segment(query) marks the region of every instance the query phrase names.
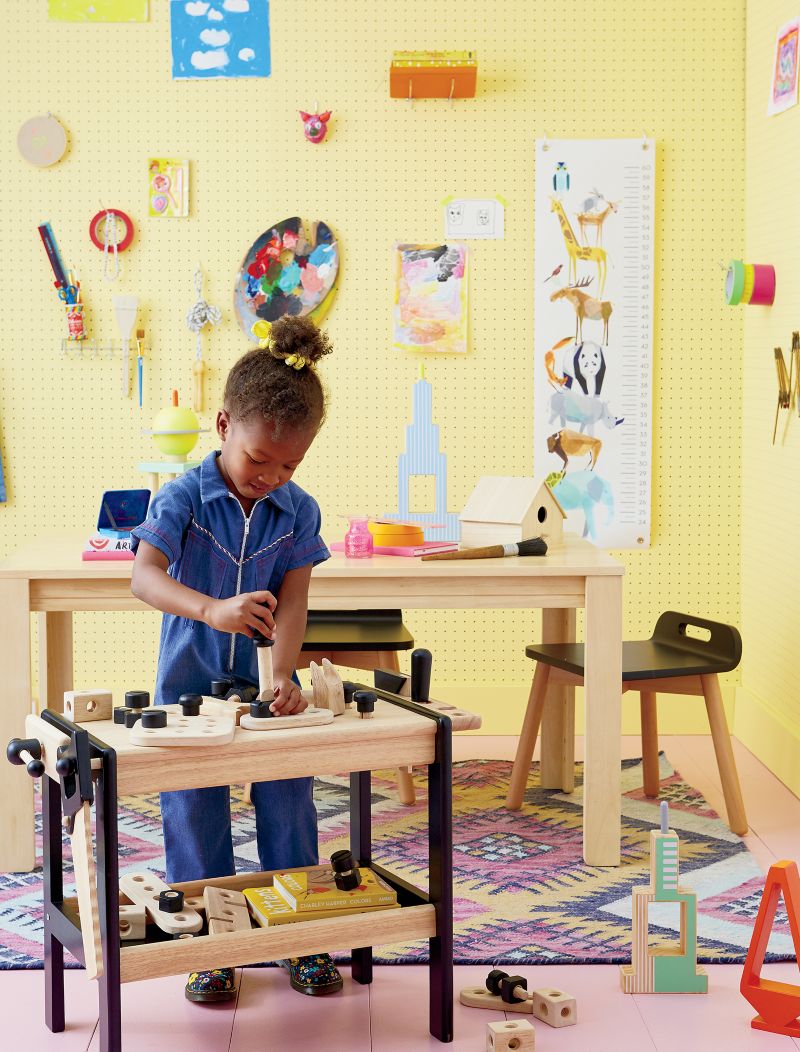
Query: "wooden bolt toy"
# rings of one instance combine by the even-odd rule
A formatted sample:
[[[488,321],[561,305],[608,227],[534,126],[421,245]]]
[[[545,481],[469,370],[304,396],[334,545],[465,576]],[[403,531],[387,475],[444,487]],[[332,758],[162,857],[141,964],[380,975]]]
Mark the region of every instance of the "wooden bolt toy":
[[[136,690],[126,692],[125,697],[125,707],[130,709],[139,710],[146,708],[150,705],[150,695],[148,691],[140,691]]]
[[[550,1026],[558,1028],[573,1025],[577,1022],[577,1010],[575,998],[555,988],[545,988],[532,991],[531,999],[533,1015]]]
[[[104,689],[93,689],[95,690],[68,691],[64,692],[64,713],[68,719],[75,723],[84,723],[94,721],[111,719],[112,710],[112,692]]]
[[[535,1049],[535,1032],[533,1026],[528,1020],[518,1019],[519,1020],[491,1022],[487,1024],[486,1039],[486,1052],[522,1052]]]
[[[358,690],[354,692],[353,698],[358,712],[361,719],[372,719],[374,714],[375,705],[377,700],[376,695],[371,691]]]
[[[141,718],[141,724],[142,728],[163,728],[167,726],[167,713],[160,707],[143,712]]]
[[[160,906],[162,892],[175,892],[152,872],[125,874],[120,877],[120,890],[135,904],[145,908],[147,912],[158,927],[169,934],[174,935],[199,931],[202,926],[202,918],[199,913],[186,907],[185,903],[181,902],[183,908],[175,912],[169,912]]]
[[[621,989],[626,993],[707,993],[709,979],[704,969],[697,964],[697,907],[696,894],[678,884],[678,835],[668,827],[668,803],[661,801],[661,828],[650,832],[650,884],[632,888],[632,964],[620,966]],[[651,902],[671,902],[680,904],[680,944],[678,949],[653,947],[648,944],[648,910]]]
[[[259,678],[259,700],[274,701],[274,682],[272,658],[272,647],[275,641],[264,636],[261,632],[254,630],[253,638],[257,649],[258,670]]]
[[[200,708],[203,702],[202,695],[188,693],[180,696],[178,700],[183,716],[190,717],[198,716],[200,712]]]
[[[796,958],[800,959],[800,878],[796,862],[783,860],[772,865],[768,872],[743,971],[740,986],[741,993],[759,1014],[751,1020],[751,1028],[788,1036],[800,1037],[800,986],[763,978],[760,973],[781,893],[788,916]]]

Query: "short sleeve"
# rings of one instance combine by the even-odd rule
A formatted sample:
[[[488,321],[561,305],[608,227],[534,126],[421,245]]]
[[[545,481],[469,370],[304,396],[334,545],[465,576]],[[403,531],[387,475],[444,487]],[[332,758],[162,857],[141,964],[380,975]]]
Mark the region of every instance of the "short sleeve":
[[[151,503],[145,521],[131,531],[132,541],[132,551],[136,551],[139,541],[144,540],[158,549],[168,558],[170,565],[176,562],[182,551],[185,534],[192,517],[191,501],[183,486],[177,483],[169,483],[158,491]]]
[[[305,493],[302,502],[298,508],[293,535],[293,548],[286,568],[287,572],[308,564],[316,565],[330,558],[330,553],[320,535],[321,515],[317,502]]]

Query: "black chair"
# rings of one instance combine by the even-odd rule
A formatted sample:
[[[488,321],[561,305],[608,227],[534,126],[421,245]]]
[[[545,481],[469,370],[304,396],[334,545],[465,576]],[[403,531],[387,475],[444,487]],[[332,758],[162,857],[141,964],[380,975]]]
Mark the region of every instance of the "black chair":
[[[640,696],[644,791],[647,796],[657,797],[659,792],[657,706],[658,692],[704,696],[727,811],[729,828],[738,835],[745,835],[748,826],[718,680],[719,674],[736,669],[741,658],[742,646],[740,635],[736,627],[672,611],[661,613],[650,639],[622,642],[622,691],[639,691]],[[528,645],[526,652],[537,664],[513,768],[506,805],[515,811],[521,807],[549,685],[582,686],[585,666],[583,643]],[[690,626],[699,629],[709,637],[701,639],[686,632]],[[571,749],[571,741],[564,748]]]
[[[307,626],[298,667],[307,667],[313,661],[319,664],[324,657],[334,664],[370,671],[381,669],[399,672],[398,652],[414,648],[414,639],[402,621],[402,610],[383,610],[331,611],[309,610]],[[416,800],[412,773],[410,768],[398,768],[398,794],[401,803],[412,806]]]

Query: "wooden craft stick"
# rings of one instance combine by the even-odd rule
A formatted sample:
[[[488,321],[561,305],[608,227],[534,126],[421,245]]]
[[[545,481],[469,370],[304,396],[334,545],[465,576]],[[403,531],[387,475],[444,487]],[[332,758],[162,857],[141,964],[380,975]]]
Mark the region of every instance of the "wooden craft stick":
[[[264,700],[270,702],[274,700],[274,687],[273,672],[272,649],[271,645],[257,645],[257,652],[259,683],[259,700]]]
[[[74,827],[70,838],[74,873],[80,916],[82,937],[87,978],[93,979],[101,977],[104,971],[100,933],[99,911],[97,893],[96,868],[94,858],[92,839],[90,804],[86,801],[74,818]]]

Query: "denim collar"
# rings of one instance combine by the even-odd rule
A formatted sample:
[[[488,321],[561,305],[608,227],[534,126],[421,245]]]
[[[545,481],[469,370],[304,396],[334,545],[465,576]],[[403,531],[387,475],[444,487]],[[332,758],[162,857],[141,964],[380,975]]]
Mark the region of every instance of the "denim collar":
[[[228,495],[230,492],[216,462],[221,451],[213,451],[203,459],[200,465],[200,494],[202,503],[206,503]],[[286,484],[269,493],[266,498],[282,511],[292,513],[294,505]]]

